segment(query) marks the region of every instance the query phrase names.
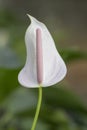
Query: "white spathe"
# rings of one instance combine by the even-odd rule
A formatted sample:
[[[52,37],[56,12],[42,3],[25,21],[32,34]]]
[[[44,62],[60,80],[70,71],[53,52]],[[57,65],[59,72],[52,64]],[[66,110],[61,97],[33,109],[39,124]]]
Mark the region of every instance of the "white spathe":
[[[28,15],[31,20],[31,23],[26,32],[25,36],[25,40],[27,52],[26,62],[24,67],[20,72],[18,76],[18,80],[21,85],[25,87],[32,88],[39,87],[39,85],[37,81],[37,77],[36,62],[36,30],[38,27],[41,31],[42,37],[42,43],[43,59],[43,76],[42,87],[45,87],[53,85],[57,83],[62,80],[65,76],[67,71],[66,66],[64,62],[58,52],[55,46],[54,40],[53,39],[50,33],[45,25],[37,20],[33,17],[29,15]]]

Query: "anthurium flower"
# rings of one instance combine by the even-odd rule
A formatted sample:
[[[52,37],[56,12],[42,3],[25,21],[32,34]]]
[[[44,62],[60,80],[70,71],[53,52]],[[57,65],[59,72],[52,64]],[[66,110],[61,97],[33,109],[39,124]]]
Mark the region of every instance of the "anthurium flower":
[[[21,85],[25,87],[34,88],[39,86],[40,83],[42,87],[45,87],[53,85],[57,83],[63,79],[65,77],[67,69],[66,70],[66,66],[63,60],[59,54],[57,50],[53,39],[50,33],[45,25],[33,17],[29,15],[28,15],[31,21],[31,23],[28,28],[25,35],[25,40],[27,52],[26,62],[24,67],[23,68],[20,72],[18,76],[18,79]]]

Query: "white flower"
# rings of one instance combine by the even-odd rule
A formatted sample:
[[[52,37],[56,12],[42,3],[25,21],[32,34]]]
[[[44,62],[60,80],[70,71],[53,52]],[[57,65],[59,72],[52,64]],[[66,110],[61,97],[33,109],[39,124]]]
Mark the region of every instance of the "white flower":
[[[39,87],[39,85],[40,83],[42,87],[45,87],[53,85],[57,83],[63,79],[65,77],[66,73],[67,70],[64,62],[58,52],[55,46],[54,40],[53,39],[50,33],[45,25],[37,20],[33,17],[29,15],[28,15],[31,20],[31,23],[26,32],[25,37],[26,48],[27,50],[27,55],[26,62],[24,67],[21,71],[18,76],[18,79],[20,83],[22,86],[32,88]]]

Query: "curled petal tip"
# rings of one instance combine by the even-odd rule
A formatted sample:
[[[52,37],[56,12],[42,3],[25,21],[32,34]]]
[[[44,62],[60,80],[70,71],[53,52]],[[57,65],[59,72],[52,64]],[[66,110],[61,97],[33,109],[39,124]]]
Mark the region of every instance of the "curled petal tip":
[[[31,19],[32,16],[28,14],[25,14]]]
[[[27,14],[27,15],[31,22],[33,21],[33,17],[29,14]]]

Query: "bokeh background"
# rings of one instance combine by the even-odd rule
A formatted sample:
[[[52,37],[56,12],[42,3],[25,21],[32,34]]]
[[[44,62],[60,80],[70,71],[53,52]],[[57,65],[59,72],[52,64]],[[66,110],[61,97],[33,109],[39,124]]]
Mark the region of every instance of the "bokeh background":
[[[43,100],[38,122],[36,130],[87,130],[87,1],[85,0],[27,0],[0,0],[0,130],[30,130],[34,116],[37,103],[38,95],[38,89],[27,89],[20,86],[17,79],[18,73],[25,64],[26,54],[24,39],[25,32],[30,23],[30,21],[26,14],[28,13],[35,17],[39,20],[46,24],[52,35],[55,41],[56,46],[60,54],[63,58],[66,63],[68,71],[65,79],[58,84],[52,87],[47,88],[43,88]]]

